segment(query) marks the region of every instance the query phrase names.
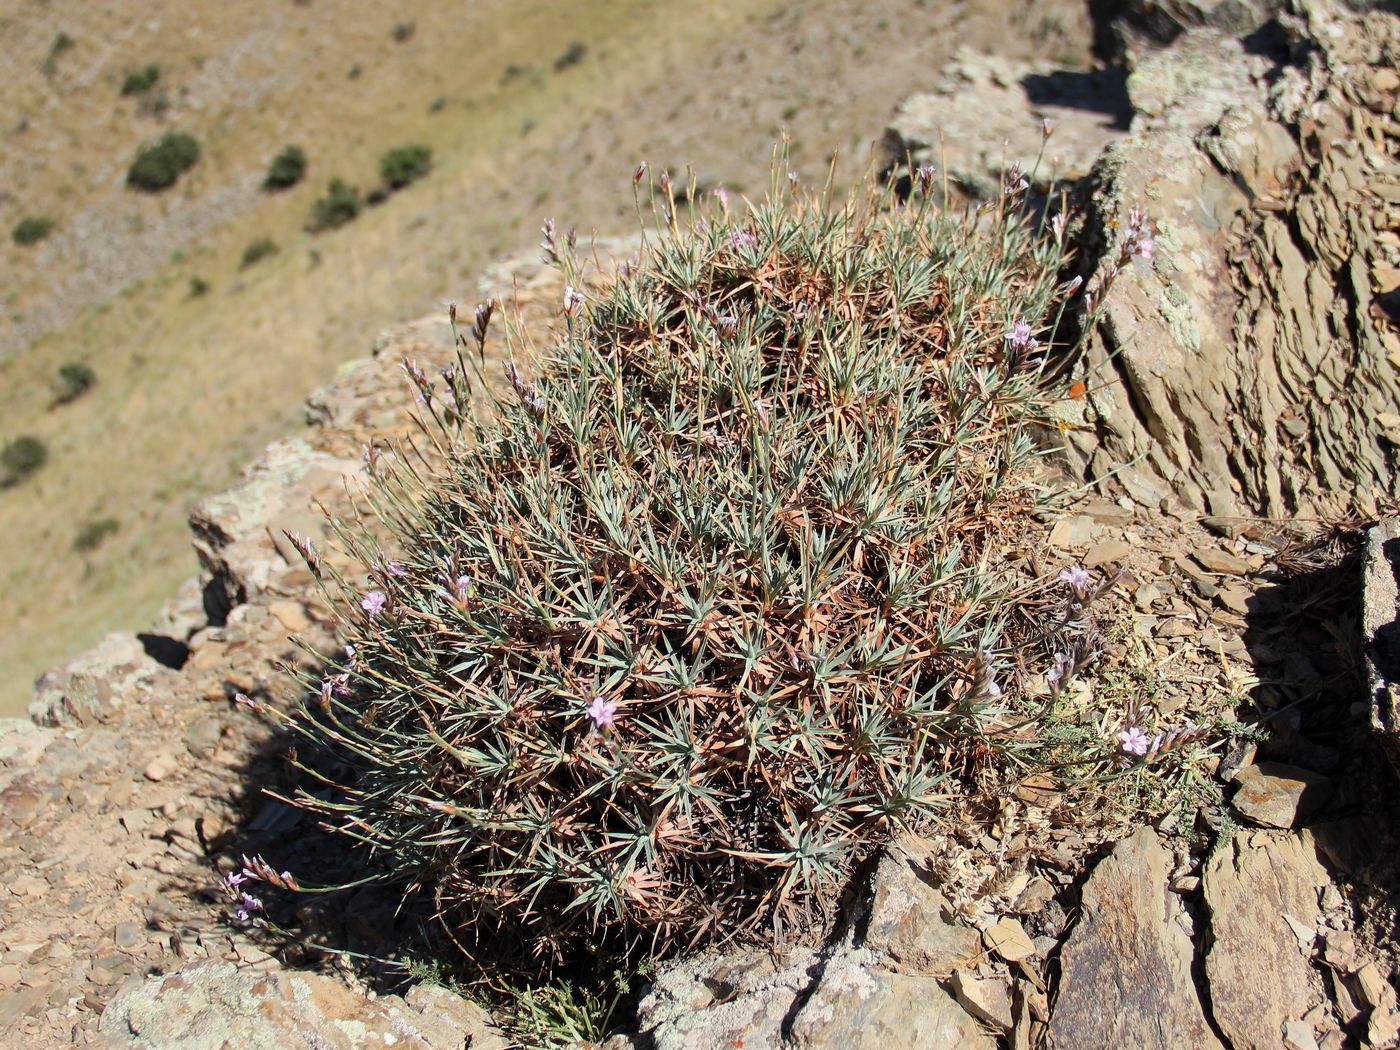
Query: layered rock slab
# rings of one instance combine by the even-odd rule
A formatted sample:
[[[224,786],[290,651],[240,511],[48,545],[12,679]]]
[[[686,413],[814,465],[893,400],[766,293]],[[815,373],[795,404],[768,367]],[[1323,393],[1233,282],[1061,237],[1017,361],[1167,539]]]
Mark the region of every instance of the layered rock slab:
[[[1083,889],[1080,920],[1062,950],[1062,978],[1050,1025],[1051,1045],[1061,1050],[1101,1050],[1105,1047],[1134,1047],[1140,1050],[1177,1050],[1187,1046],[1203,1050],[1223,1050],[1223,1045],[1209,1026],[1192,974],[1194,947],[1181,900],[1167,888],[1171,859],[1151,828],[1143,828],[1117,844],[1090,876]]]
[[[1319,890],[1330,882],[1311,833],[1292,834],[1261,832],[1238,836],[1210,857],[1204,868],[1203,887],[1213,941],[1204,960],[1215,1020],[1234,1050],[1272,1050],[1281,1044],[1285,1024],[1300,1017],[1322,999],[1321,984],[1300,941],[1300,932],[1315,931],[1319,915]]]

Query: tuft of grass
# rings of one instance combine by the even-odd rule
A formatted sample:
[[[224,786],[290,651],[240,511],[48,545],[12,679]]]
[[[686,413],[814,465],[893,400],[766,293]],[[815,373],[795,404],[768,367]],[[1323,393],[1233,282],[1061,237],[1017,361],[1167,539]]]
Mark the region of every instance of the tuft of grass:
[[[126,74],[121,87],[121,95],[127,97],[141,95],[149,91],[159,80],[160,71],[158,65],[150,64],[138,70],[132,71]]]
[[[27,216],[20,221],[12,230],[12,240],[19,246],[30,246],[44,239],[54,229],[55,221],[47,217]]]
[[[120,527],[119,523],[116,519],[108,517],[87,522],[80,529],[73,542],[73,549],[80,553],[90,553],[96,550],[111,536],[118,532]]]
[[[189,283],[189,298],[197,298],[207,294],[210,289],[210,283],[205,279],[197,275],[191,277]]]
[[[181,175],[196,163],[200,153],[198,144],[193,137],[183,132],[171,131],[162,136],[157,142],[139,150],[128,171],[126,182],[129,187],[148,192],[158,192],[172,186]]]
[[[350,187],[337,177],[328,183],[325,195],[314,202],[311,217],[307,225],[308,232],[318,232],[338,228],[354,220],[362,210],[363,204],[358,188]]]
[[[51,77],[57,72],[57,61],[60,56],[75,46],[75,40],[66,32],[61,31],[54,38],[42,64],[42,71],[46,77]]]
[[[501,1014],[501,1022],[518,1044],[531,1050],[565,1050],[581,1045],[601,1043],[608,1034],[625,986],[619,981],[617,991],[599,992],[584,985],[563,981],[556,981],[532,988],[508,988],[504,999],[505,1007]]]
[[[246,269],[279,251],[278,245],[271,238],[263,237],[252,242],[245,248],[240,265],[240,269]]]
[[[409,21],[404,21],[396,24],[393,29],[392,34],[393,40],[397,43],[405,43],[413,37],[416,29],[416,23]]]
[[[430,148],[419,144],[413,144],[392,149],[383,154],[380,161],[380,176],[386,186],[392,190],[398,190],[427,175],[431,169],[431,161],[432,153]]]
[[[928,192],[904,206],[872,179],[846,200],[794,192],[780,165],[767,200],[742,218],[692,205],[684,222],[664,176],[647,253],[589,300],[568,288],[556,342],[536,355],[507,323],[510,393],[477,407],[491,306],[484,306],[445,387],[405,362],[424,406],[426,448],[378,471],[373,501],[391,540],[382,546],[365,526],[340,528],[351,557],[373,569],[364,587],[307,558],[343,612],[354,657],[337,661],[294,726],[354,769],[340,796],[302,795],[300,802],[376,848],[398,878],[432,883],[445,920],[469,953],[518,942],[541,969],[601,953],[662,955],[730,936],[762,938],[812,922],[855,866],[900,830],[929,821],[986,766],[1032,761],[1038,744],[1021,713],[1033,704],[1017,683],[1049,665],[1051,654],[1022,624],[1020,585],[999,559],[1043,501],[1031,431],[1045,401],[1032,338],[1063,300],[1060,250],[1010,203],[965,218],[938,212]],[[570,287],[582,280],[572,241],[549,225],[543,245]]]
[[[579,64],[585,59],[588,53],[588,48],[586,44],[580,41],[574,41],[555,60],[553,66],[555,72],[561,72]]]

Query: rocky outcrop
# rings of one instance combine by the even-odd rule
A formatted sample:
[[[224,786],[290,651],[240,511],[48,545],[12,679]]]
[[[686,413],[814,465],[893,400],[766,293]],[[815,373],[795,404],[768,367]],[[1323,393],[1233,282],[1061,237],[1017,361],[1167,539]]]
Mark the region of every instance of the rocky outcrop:
[[[334,503],[360,471],[361,463],[315,450],[305,438],[294,438],[274,443],[246,472],[235,489],[199,501],[191,515],[194,545],[205,573],[206,606],[217,621],[233,608],[270,589],[288,569],[300,580],[303,567],[284,533],[322,541],[327,528],[326,518],[315,506]]]
[[[1203,27],[1220,30],[1235,36],[1246,36],[1259,30],[1274,16],[1290,7],[1285,0],[1089,0],[1090,15],[1093,22],[1095,51],[1102,59],[1116,64],[1125,63],[1132,65],[1152,50],[1171,43],[1186,31]],[[1374,8],[1400,10],[1395,0],[1350,0],[1346,5],[1357,12]]]
[[[1208,513],[1284,515],[1371,507],[1400,490],[1393,452],[1400,439],[1400,338],[1395,329],[1400,170],[1393,162],[1400,129],[1395,116],[1400,27],[1387,15],[1356,16],[1323,0],[1295,0],[1278,16],[1274,35],[1243,40],[1214,27],[1187,30],[1170,47],[1144,56],[1127,82],[1135,115],[1128,136],[1109,148],[1096,167],[1083,231],[1090,293],[1106,284],[1117,262],[1130,208],[1142,206],[1156,223],[1155,254],[1123,269],[1089,337],[1081,374],[1087,394],[1062,406],[1070,461],[1081,474],[1154,507],[1166,496]]]
[[[639,1006],[638,1033],[631,1043],[661,1050],[725,1050],[740,1044],[748,1050],[775,1050],[786,1047],[848,1047],[863,1050],[921,1050],[932,1047],[965,1047],[971,1050],[990,1050],[996,1043],[934,978],[890,972],[873,951],[846,946],[828,951],[798,949],[781,958],[752,950],[705,956],[665,968]]]
[[[169,669],[153,659],[137,636],[126,632],[115,632],[105,637],[99,645],[66,664],[45,673],[36,681],[29,714],[33,722],[42,726],[92,726],[111,723],[119,719],[125,706],[140,702],[171,677]]]
[[[1171,43],[1187,30],[1205,27],[1220,30],[1234,36],[1243,36],[1259,28],[1284,5],[1277,0],[1125,0],[1090,0],[1089,7],[1094,24],[1096,53],[1108,62],[1134,64],[1152,50]]]
[[[1050,1028],[1052,1044],[1060,1050],[1097,1050],[1104,1047],[1136,1047],[1142,1050],[1175,1050],[1180,1047],[1217,1050],[1223,1046],[1210,1027],[1193,981],[1194,951],[1191,926],[1179,898],[1169,891],[1170,857],[1151,828],[1142,828],[1123,841],[1097,866],[1083,888],[1081,918],[1065,944],[1061,956],[1062,976]]]
[[[279,971],[252,973],[228,963],[199,963],[150,979],[137,978],[122,987],[103,1014],[100,1030],[112,1047],[157,1048],[164,1050],[238,1047],[247,1050],[353,1050],[394,1047],[404,1050],[503,1050],[510,1045],[481,1009],[440,988],[417,986],[405,998],[386,996],[368,999],[338,980],[317,974]]]
[[[888,167],[931,165],[940,191],[946,175],[950,190],[978,200],[996,199],[1004,171],[1018,162],[1039,192],[1047,192],[1054,186],[1087,175],[1104,148],[1121,135],[1128,116],[1120,73],[1112,70],[1064,71],[1049,63],[1028,64],[961,50],[933,91],[910,96],[900,103],[880,145]],[[1046,139],[1047,121],[1052,134]]]

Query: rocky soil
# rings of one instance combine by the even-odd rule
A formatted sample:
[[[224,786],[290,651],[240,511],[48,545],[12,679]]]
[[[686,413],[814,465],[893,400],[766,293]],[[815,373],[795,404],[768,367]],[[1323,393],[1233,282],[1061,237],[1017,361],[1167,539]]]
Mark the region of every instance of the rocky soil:
[[[1301,528],[1247,515],[1315,493],[1317,505],[1382,468],[1361,454],[1374,403],[1298,406],[1313,440],[1270,476],[1259,438],[1297,441],[1279,418],[1234,418],[1204,377],[1298,349],[1301,317],[1327,338],[1310,383],[1348,349],[1358,391],[1395,332],[1384,309],[1358,311],[1363,284],[1376,303],[1393,213],[1375,202],[1389,169],[1369,159],[1393,139],[1396,84],[1379,75],[1396,27],[1386,16],[1291,4],[1280,31],[1299,64],[1284,65],[1214,26],[1187,28],[1166,49],[1141,52],[1126,88],[1133,116],[1103,100],[1088,108],[1013,87],[1056,80],[1048,67],[994,72],[966,55],[949,72],[1033,142],[1046,115],[1062,129],[1055,177],[1091,170],[1083,263],[1092,275],[1113,250],[1113,217],[1141,199],[1160,215],[1157,260],[1132,272],[1091,343],[1090,362],[1129,376],[1068,404],[1065,431],[1092,485],[1016,554],[1048,576],[1074,562],[1100,573],[1121,568],[1103,670],[1074,702],[1109,733],[1130,701],[1176,723],[1240,723],[1172,784],[1144,775],[1141,788],[1172,797],[1154,826],[1134,825],[1121,808],[1046,775],[1025,778],[995,805],[954,812],[945,825],[895,843],[853,894],[837,932],[823,945],[706,954],[662,969],[610,1050],[796,1047],[1324,1048],[1397,1046],[1396,923],[1400,890],[1394,774],[1378,744],[1395,731],[1393,526],[1364,549],[1354,531]],[[315,667],[311,650],[335,647],[334,619],[285,533],[326,541],[325,516],[354,514],[366,447],[386,448],[409,427],[400,359],[432,363],[451,346],[444,317],[397,328],[307,404],[307,429],[271,447],[233,491],[204,500],[191,519],[204,573],[180,591],[146,635],[120,635],[39,681],[30,722],[8,721],[0,738],[0,1028],[13,1046],[505,1047],[509,1042],[479,1007],[413,976],[426,910],[361,888],[325,895],[264,894],[274,932],[237,926],[218,881],[248,853],[312,885],[352,881],[365,863],[276,797],[291,785],[281,731],[236,697],[283,709],[298,698],[286,666]],[[949,178],[974,197],[1002,162],[951,119],[920,127],[939,107],[913,99],[900,108],[886,141],[914,154],[943,139]],[[526,328],[544,335],[561,291],[549,270],[524,261],[492,270],[481,292],[517,296]],[[1255,252],[1286,234],[1301,262],[1264,263]],[[1208,411],[1226,423],[1211,441],[1189,437]]]

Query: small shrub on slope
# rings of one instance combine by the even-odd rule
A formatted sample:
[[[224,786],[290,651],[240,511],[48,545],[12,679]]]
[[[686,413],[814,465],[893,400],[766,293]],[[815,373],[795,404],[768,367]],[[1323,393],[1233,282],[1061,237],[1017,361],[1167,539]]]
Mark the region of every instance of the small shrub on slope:
[[[299,182],[305,174],[307,163],[304,151],[296,145],[288,145],[272,161],[263,183],[264,188],[271,190],[287,189]]]
[[[387,151],[381,158],[380,173],[385,184],[392,190],[400,189],[427,175],[431,168],[431,149],[422,145],[408,145]]]
[[[340,179],[332,179],[327,186],[326,194],[313,203],[312,214],[307,226],[308,232],[318,232],[338,228],[354,220],[362,209],[363,203],[358,189],[349,186]]]
[[[279,249],[276,243],[269,238],[264,237],[251,242],[245,249],[240,264],[240,269],[246,269],[266,258],[277,253]]]
[[[200,150],[195,139],[186,133],[171,131],[162,136],[156,143],[139,151],[128,171],[127,180],[128,186],[149,192],[157,192],[173,185],[180,175],[197,163]]]
[[[55,399],[58,404],[66,404],[75,400],[90,390],[96,383],[96,374],[90,366],[80,362],[68,362],[57,370]]]
[[[41,439],[27,435],[12,440],[0,450],[0,486],[7,486],[19,483],[38,471],[48,461],[48,448]]]
[[[30,246],[44,239],[52,230],[55,224],[52,218],[29,216],[21,220],[12,230],[12,239],[17,245]]]
[[[342,537],[373,578],[354,590],[307,551],[312,567],[342,599],[350,650],[294,724],[354,767],[339,796],[301,799],[334,826],[371,844],[400,877],[433,889],[445,923],[468,952],[522,942],[544,964],[601,948],[662,954],[725,936],[765,936],[819,916],[851,869],[899,829],[930,818],[968,769],[1023,746],[1009,713],[1016,698],[1003,658],[1014,646],[1010,571],[997,568],[998,552],[1037,502],[1029,427],[1040,403],[1039,378],[1016,322],[1048,317],[1057,304],[1058,249],[1016,217],[962,221],[936,212],[924,197],[904,208],[874,189],[843,206],[792,196],[777,182],[772,199],[739,223],[715,213],[684,226],[665,222],[641,262],[588,302],[569,288],[562,335],[532,380],[510,365],[513,392],[488,419],[473,414],[465,363],[448,375],[447,392],[408,366],[442,434],[465,418],[463,440],[438,439],[439,462],[403,454],[398,472],[381,472],[375,500],[393,539],[391,554],[351,526]],[[547,226],[546,247],[576,284],[575,263]]]
[[[121,91],[122,96],[134,96],[141,95],[150,90],[157,82],[159,78],[159,67],[152,64],[126,74],[122,84]]]

